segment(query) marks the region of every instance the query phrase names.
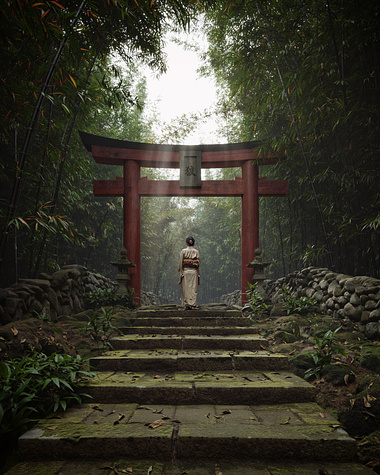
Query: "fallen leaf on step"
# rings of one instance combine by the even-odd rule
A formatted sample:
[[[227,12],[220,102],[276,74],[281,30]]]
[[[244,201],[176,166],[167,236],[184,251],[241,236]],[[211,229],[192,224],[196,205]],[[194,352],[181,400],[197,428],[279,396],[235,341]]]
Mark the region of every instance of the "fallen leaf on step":
[[[115,420],[113,424],[115,425],[119,424],[120,421],[124,418],[125,418],[125,415],[121,413],[118,415],[118,419],[116,421]]]
[[[210,413],[206,414],[205,413],[205,417],[209,419],[210,417]]]
[[[364,406],[368,408],[371,407],[371,403],[369,402],[368,398],[364,396],[363,398],[364,404]]]
[[[360,411],[364,414],[366,414],[374,418],[376,418],[376,416],[368,411],[364,410]]]
[[[157,420],[150,424],[149,425],[150,428],[154,429],[162,425],[163,423],[164,425],[164,420],[160,419],[158,420]]]
[[[14,336],[17,336],[18,332],[19,333],[17,329],[18,328],[12,327],[11,326],[11,330]]]
[[[256,418],[254,417],[250,417],[249,420],[256,420]]]
[[[162,377],[160,375],[156,375],[155,374],[154,379],[158,379]]]
[[[320,412],[319,414],[321,418],[326,418],[326,415],[325,414]]]
[[[370,443],[369,442],[368,440],[363,440],[365,441],[361,441],[357,443],[358,446],[362,446]]]
[[[58,427],[56,426],[51,426],[46,428],[49,430],[54,430]]]
[[[150,466],[148,470],[147,475],[151,475],[153,471],[153,466]]]
[[[285,425],[290,423],[290,415],[287,420],[283,422],[279,423],[282,425]]]
[[[222,414],[231,414],[231,410],[227,409],[227,410],[222,411]]]

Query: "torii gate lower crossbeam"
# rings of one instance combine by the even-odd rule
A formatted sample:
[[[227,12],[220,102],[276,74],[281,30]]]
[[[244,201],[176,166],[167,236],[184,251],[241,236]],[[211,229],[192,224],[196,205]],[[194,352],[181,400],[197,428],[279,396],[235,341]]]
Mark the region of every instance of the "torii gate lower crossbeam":
[[[128,259],[137,266],[130,270],[130,285],[134,288],[136,297],[140,297],[141,287],[141,227],[140,202],[141,196],[240,196],[242,200],[241,266],[241,286],[243,301],[248,282],[252,281],[255,269],[246,267],[255,257],[255,251],[259,246],[259,196],[286,196],[288,192],[288,182],[283,180],[270,180],[258,177],[258,160],[264,165],[275,163],[279,157],[269,156],[261,159],[255,150],[258,146],[259,142],[250,142],[237,144],[215,145],[183,146],[156,145],[122,141],[81,133],[82,142],[91,153],[96,162],[113,165],[122,165],[124,177],[113,180],[94,180],[93,184],[95,196],[121,196],[125,199],[123,216],[124,222],[123,243],[128,252]],[[181,187],[179,181],[161,181],[149,180],[140,176],[140,166],[178,168],[180,163],[180,153],[195,151],[202,153],[202,168],[242,167],[242,177],[228,180],[203,181],[200,187]]]

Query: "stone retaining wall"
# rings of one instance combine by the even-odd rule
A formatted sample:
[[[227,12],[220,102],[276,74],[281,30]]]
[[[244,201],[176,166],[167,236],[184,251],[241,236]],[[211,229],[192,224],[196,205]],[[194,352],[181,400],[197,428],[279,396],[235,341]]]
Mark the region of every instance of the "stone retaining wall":
[[[274,302],[281,301],[281,288],[284,284],[291,289],[296,297],[306,296],[316,300],[320,307],[321,311],[343,320],[347,318],[358,324],[359,328],[370,339],[380,339],[380,280],[366,276],[350,276],[333,272],[326,268],[309,267],[300,271],[296,271],[275,281],[264,280],[264,288],[267,295]]]
[[[240,305],[241,305],[241,292],[240,290],[236,290],[232,292],[227,294],[222,295],[220,299],[221,303],[223,303],[229,306]]]
[[[53,321],[60,315],[71,315],[83,311],[85,294],[98,289],[116,291],[118,284],[99,274],[88,271],[85,267],[78,265],[68,265],[51,275],[43,273],[36,279],[20,279],[18,283],[6,289],[0,289],[0,325],[4,325],[13,321],[19,320],[40,314],[45,313],[48,318]]]
[[[162,305],[168,302],[165,301],[165,300],[152,292],[141,291],[140,305],[143,306]]]

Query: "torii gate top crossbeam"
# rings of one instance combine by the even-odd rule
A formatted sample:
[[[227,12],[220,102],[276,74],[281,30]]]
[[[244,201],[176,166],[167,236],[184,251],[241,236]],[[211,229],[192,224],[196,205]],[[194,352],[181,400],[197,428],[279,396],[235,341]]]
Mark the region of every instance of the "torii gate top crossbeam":
[[[241,167],[245,161],[255,160],[259,160],[261,165],[271,165],[277,162],[279,156],[272,154],[268,154],[264,157],[256,150],[262,142],[256,141],[228,144],[198,145],[176,145],[150,144],[113,139],[80,132],[81,139],[87,150],[91,152],[93,157],[97,163],[112,165],[122,165],[129,160],[134,160],[144,167],[169,168],[179,168],[180,164],[180,151],[192,151],[196,150],[202,152],[202,168],[218,168]]]

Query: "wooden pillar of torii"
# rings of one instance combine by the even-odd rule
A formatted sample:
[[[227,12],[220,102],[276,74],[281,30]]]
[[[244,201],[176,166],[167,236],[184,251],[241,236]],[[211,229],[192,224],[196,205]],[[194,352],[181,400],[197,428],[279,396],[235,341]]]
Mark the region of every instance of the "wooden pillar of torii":
[[[118,177],[114,180],[93,180],[94,195],[99,197],[120,196],[124,197],[124,208],[123,217],[124,221],[123,242],[128,258],[136,267],[130,270],[131,279],[129,285],[134,288],[136,297],[140,297],[141,285],[141,276],[140,239],[141,235],[140,206],[141,196],[185,196],[194,197],[217,196],[239,196],[242,200],[241,263],[241,288],[244,302],[244,294],[247,288],[247,282],[251,282],[255,270],[246,266],[255,258],[255,251],[259,246],[259,196],[286,196],[288,192],[288,183],[284,180],[269,180],[258,176],[258,165],[273,165],[279,158],[274,156],[261,157],[256,150],[260,142],[250,142],[220,145],[205,145],[189,146],[148,144],[110,139],[81,132],[81,139],[97,163],[123,166],[123,178]],[[201,168],[217,168],[242,167],[242,177],[237,177],[233,180],[203,180],[200,187],[182,187],[179,181],[173,180],[164,181],[150,180],[140,177],[140,167],[167,168],[180,168],[180,154],[201,154]]]

